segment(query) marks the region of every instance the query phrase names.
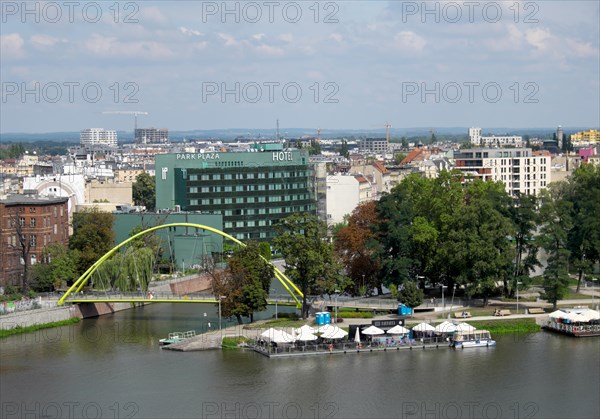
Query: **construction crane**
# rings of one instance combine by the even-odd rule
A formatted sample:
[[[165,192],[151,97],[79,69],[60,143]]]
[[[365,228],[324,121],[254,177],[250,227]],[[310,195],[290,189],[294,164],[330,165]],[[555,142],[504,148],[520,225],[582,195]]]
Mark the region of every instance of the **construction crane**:
[[[115,114],[130,115],[134,115],[134,136],[135,134],[135,130],[137,130],[137,116],[140,115],[148,115],[148,112],[142,111],[104,111],[103,114]]]

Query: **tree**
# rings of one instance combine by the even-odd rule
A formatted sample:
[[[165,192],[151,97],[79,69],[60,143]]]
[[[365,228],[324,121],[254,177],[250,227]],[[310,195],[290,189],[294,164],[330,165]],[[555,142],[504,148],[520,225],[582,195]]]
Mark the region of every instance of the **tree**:
[[[260,255],[268,261],[272,259],[271,247],[269,243],[267,242],[260,242],[259,247]]]
[[[343,139],[341,144],[340,155],[346,158],[350,157],[349,156],[349,152],[347,140]]]
[[[35,235],[28,232],[28,228],[25,223],[25,218],[22,212],[13,212],[9,218],[9,223],[15,234],[16,238],[16,248],[18,249],[21,262],[23,269],[21,276],[21,285],[20,283],[21,293],[25,294],[29,289],[29,274],[31,248],[34,246],[37,239]]]
[[[539,221],[539,216],[537,210],[537,198],[532,195],[524,195],[518,194],[512,202],[509,210],[511,219],[515,229],[514,242],[514,259],[513,280],[509,295],[512,297],[516,288],[517,282],[522,282],[526,286],[529,281],[530,274],[536,266],[539,266],[539,261],[537,257],[538,249],[538,243],[535,239],[534,235]]]
[[[43,260],[39,263],[33,266],[31,280],[31,288],[38,292],[50,292],[76,280],[78,276],[77,268],[79,257],[79,252],[75,250],[70,250],[61,243],[52,243],[45,248]]]
[[[397,165],[401,164],[402,161],[406,158],[407,154],[405,153],[397,153],[395,154],[394,155],[394,163]]]
[[[374,250],[368,247],[369,242],[374,239],[375,235],[372,228],[378,221],[375,201],[367,201],[369,202],[359,204],[354,210],[348,220],[348,224],[337,231],[334,237],[335,250],[346,269],[346,271],[353,283],[353,293],[357,295],[361,286],[371,290],[376,287],[379,289],[380,295],[382,293],[381,282],[378,277],[380,266],[379,262],[374,256]]]
[[[155,178],[151,176],[145,172],[141,172],[136,178],[135,182],[133,183],[132,190],[133,198],[135,205],[145,206],[148,211],[153,211],[155,208]]]
[[[80,256],[78,270],[80,274],[84,273],[87,269],[114,246],[113,217],[112,213],[104,213],[99,211],[97,207],[89,209],[84,209],[73,214],[73,234],[69,242],[69,249],[80,251]]]
[[[542,247],[548,252],[548,264],[544,272],[544,279],[543,283],[544,293],[543,297],[556,308],[557,302],[567,294],[569,281],[568,270],[568,265],[570,253],[567,247],[568,232],[572,227],[572,220],[571,215],[572,203],[564,199],[569,184],[562,182],[556,184],[552,184],[548,189],[542,192],[542,205],[540,209],[540,218],[544,221],[539,239]]]
[[[402,289],[398,291],[398,301],[410,308],[414,308],[422,304],[424,298],[424,294],[422,289],[417,288],[416,284],[412,281],[408,281],[403,284]]]
[[[570,253],[570,259],[578,273],[577,292],[579,292],[584,275],[591,273],[593,264],[600,261],[600,166],[588,165],[583,165],[575,171],[570,179],[565,198],[570,204],[570,213],[572,220],[572,226],[567,235],[567,248]]]
[[[308,312],[307,295],[312,294],[318,294],[328,291],[334,291],[337,283],[341,279],[341,267],[334,256],[333,245],[326,240],[326,225],[315,216],[304,213],[302,214],[294,214],[279,221],[275,228],[279,235],[274,240],[274,245],[283,256],[285,261],[285,273],[300,289],[303,295],[302,304],[302,317],[307,318]]]
[[[318,140],[314,139],[310,140],[309,155],[317,155],[321,154],[321,146]]]
[[[226,297],[221,301],[221,312],[224,317],[235,316],[240,324],[242,324],[242,317],[250,317],[250,321],[253,322],[253,312],[266,310],[268,293],[273,276],[273,268],[260,255],[260,248],[257,242],[249,242],[246,247],[240,247],[229,260],[229,266],[224,270],[211,272],[213,279],[212,283],[214,295]]]

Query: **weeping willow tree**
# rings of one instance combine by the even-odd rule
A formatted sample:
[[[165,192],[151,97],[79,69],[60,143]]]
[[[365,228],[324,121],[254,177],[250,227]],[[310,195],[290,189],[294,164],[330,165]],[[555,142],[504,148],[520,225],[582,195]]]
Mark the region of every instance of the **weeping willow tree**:
[[[154,262],[154,254],[152,250],[148,248],[129,248],[123,253],[118,253],[101,265],[94,275],[94,280],[95,288],[102,290],[138,291],[147,292],[149,283],[152,279]]]

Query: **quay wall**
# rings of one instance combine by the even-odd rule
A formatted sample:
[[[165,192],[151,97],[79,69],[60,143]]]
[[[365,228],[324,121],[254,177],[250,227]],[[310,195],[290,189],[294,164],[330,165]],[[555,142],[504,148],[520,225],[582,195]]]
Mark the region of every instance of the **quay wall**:
[[[67,307],[59,307],[31,310],[13,313],[0,316],[0,330],[7,330],[12,329],[18,326],[23,327],[27,327],[35,325],[63,321],[76,317],[82,318],[81,312],[79,310],[77,306],[71,306]]]

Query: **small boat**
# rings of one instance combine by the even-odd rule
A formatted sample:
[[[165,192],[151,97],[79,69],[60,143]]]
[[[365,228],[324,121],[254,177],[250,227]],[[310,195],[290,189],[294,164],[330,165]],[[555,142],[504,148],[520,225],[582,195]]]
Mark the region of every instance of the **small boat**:
[[[496,342],[492,339],[489,331],[485,330],[475,330],[471,331],[456,332],[453,336],[451,346],[456,348],[460,348],[485,347],[496,346]]]
[[[159,344],[162,345],[169,345],[171,344],[180,342],[190,338],[194,337],[196,334],[194,330],[190,330],[192,331],[182,332],[175,332],[169,333],[168,338],[164,338],[159,340]]]

